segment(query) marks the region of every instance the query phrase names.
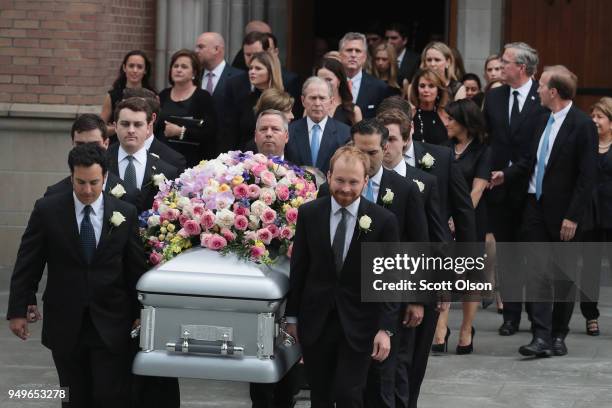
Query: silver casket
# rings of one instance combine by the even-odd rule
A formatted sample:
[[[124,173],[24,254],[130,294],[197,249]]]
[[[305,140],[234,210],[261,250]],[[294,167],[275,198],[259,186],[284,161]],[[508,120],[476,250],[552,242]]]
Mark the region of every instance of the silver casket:
[[[139,299],[144,307],[141,314],[140,349],[133,363],[133,373],[141,375],[271,383],[279,381],[301,356],[299,347],[280,325],[285,298],[289,288],[289,261],[284,259],[271,266],[257,264],[238,259],[234,254],[224,256],[209,249],[193,248],[143,274],[137,285]]]

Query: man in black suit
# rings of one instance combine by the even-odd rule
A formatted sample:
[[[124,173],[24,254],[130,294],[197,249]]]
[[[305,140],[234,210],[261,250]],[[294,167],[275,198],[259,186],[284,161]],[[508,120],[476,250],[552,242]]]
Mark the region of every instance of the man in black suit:
[[[153,122],[152,112],[148,103],[143,98],[132,98],[121,101],[118,105],[115,112],[116,130],[119,142],[109,148],[109,171],[120,177],[127,191],[136,195],[137,199],[136,206],[139,212],[151,209],[155,195],[159,190],[158,186],[166,179],[171,180],[179,176],[177,169],[146,149],[145,142],[152,132]]]
[[[541,115],[536,121],[535,135],[528,154],[522,159],[502,171],[493,171],[491,182],[494,186],[514,181],[527,191],[520,236],[527,242],[559,242],[578,241],[586,209],[590,202],[597,171],[597,131],[592,120],[571,103],[576,91],[577,77],[562,65],[545,67],[539,82],[538,93],[542,104],[552,112]],[[560,275],[559,266],[549,258],[546,263],[530,262],[531,256],[528,260],[528,267],[531,271],[528,284],[528,295],[535,293],[539,298],[552,299],[554,290],[554,303],[546,300],[530,303],[533,338],[530,344],[521,347],[519,351],[522,355],[539,357],[568,354],[564,339],[568,332],[575,299],[575,286],[572,280]]]
[[[483,112],[487,122],[492,163],[492,171],[505,171],[529,152],[534,136],[535,121],[546,110],[540,103],[537,91],[538,85],[532,78],[536,71],[539,59],[537,51],[525,43],[510,43],[505,45],[502,57],[502,74],[506,85],[489,90],[486,94]],[[488,209],[488,224],[497,242],[518,242],[518,235],[525,195],[525,191],[519,183],[511,181],[490,191],[487,197]],[[499,330],[499,334],[505,336],[512,335],[518,330],[522,311],[522,303],[504,301],[503,316],[504,321]],[[516,255],[505,250],[498,253],[498,272],[500,276],[509,276],[521,272],[508,269]]]
[[[316,167],[325,174],[329,168],[329,160],[337,149],[347,143],[350,138],[350,127],[328,116],[332,95],[331,85],[326,81],[317,77],[310,77],[304,82],[301,100],[305,110],[305,117],[292,122],[289,127],[289,141],[286,147],[286,159],[297,165],[304,165]]]
[[[63,407],[128,407],[130,402],[131,365],[130,342],[130,331],[137,323],[139,308],[135,288],[136,282],[146,269],[144,254],[138,233],[138,219],[135,207],[102,192],[107,172],[107,157],[104,149],[90,142],[74,148],[69,154],[68,163],[71,171],[72,191],[50,195],[37,201],[23,236],[11,281],[7,318],[12,332],[25,341],[29,335],[26,316],[28,302],[35,297],[43,271],[47,266],[47,284],[43,296],[45,317],[43,321],[42,343],[51,350],[61,386],[68,387],[70,401],[63,403]]]
[[[344,146],[335,153],[331,160],[328,179],[331,195],[300,206],[291,260],[290,287],[285,314],[288,322],[287,330],[301,344],[304,362],[311,388],[311,407],[356,407],[363,407],[363,393],[371,359],[382,361],[387,358],[391,345],[390,337],[397,326],[398,312],[396,305],[388,304],[361,302],[361,242],[398,242],[397,218],[391,212],[361,197],[361,193],[368,181],[367,170],[370,164],[367,156],[354,146]]]
[[[227,133],[231,127],[229,121],[231,108],[228,103],[226,90],[228,82],[233,78],[245,72],[231,66],[225,61],[225,43],[223,38],[219,33],[213,32],[204,32],[197,38],[195,50],[199,60],[204,69],[202,80],[202,88],[210,93],[213,98],[215,110],[217,117],[217,123],[223,124],[217,134],[216,149],[216,153],[222,153],[230,150],[234,147],[228,144],[229,139]]]
[[[367,41],[365,35],[353,32],[349,32],[340,40],[339,47],[340,58],[346,72],[353,98],[353,102],[360,107],[364,118],[371,118],[375,116],[377,106],[389,93],[388,86],[382,81],[374,77],[363,71],[363,67],[367,58]]]
[[[386,28],[385,35],[386,41],[395,48],[397,57],[398,71],[398,82],[401,86],[405,78],[410,82],[420,64],[421,59],[420,55],[407,48],[408,40],[408,28],[404,25],[400,23],[393,23]]]
[[[266,22],[258,20],[252,20],[246,24],[244,31],[245,36],[252,32],[268,33],[272,32],[271,28]],[[244,71],[248,70],[247,64],[245,60],[244,53],[244,49],[240,48],[232,61],[232,67]]]

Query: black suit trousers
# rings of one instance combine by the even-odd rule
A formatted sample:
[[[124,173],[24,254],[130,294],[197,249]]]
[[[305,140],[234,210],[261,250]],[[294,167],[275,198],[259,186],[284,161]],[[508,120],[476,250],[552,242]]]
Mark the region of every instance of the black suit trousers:
[[[528,305],[531,311],[532,329],[535,336],[548,341],[553,337],[565,337],[569,331],[569,324],[573,310],[576,292],[575,282],[570,278],[566,272],[572,263],[571,253],[565,254],[560,250],[553,248],[549,251],[542,251],[542,246],[535,246],[533,253],[527,254],[527,278],[526,293],[529,300],[535,300]],[[545,210],[535,196],[530,194],[526,203],[521,234],[525,242],[546,242],[559,243],[559,235],[554,236],[545,223],[544,214]],[[577,267],[575,258],[572,265]]]
[[[371,360],[370,352],[357,352],[350,347],[337,314],[338,313],[332,310],[329,314],[321,335],[318,339],[311,344],[302,346],[302,350],[305,368],[311,389],[311,408],[362,408],[367,375]]]
[[[62,403],[62,408],[84,408],[97,407],[104,408],[109,407],[126,408],[130,407],[131,365],[132,361],[130,353],[116,354],[109,351],[92,322],[87,308],[84,314],[80,333],[76,348],[70,353],[59,353],[52,351],[52,356],[59,376],[60,386],[68,388],[68,401]]]
[[[397,366],[400,337],[397,329],[394,334],[391,338],[391,350],[388,357],[383,362],[372,361],[369,369],[365,397],[365,408],[395,408],[395,381]]]
[[[278,383],[250,383],[249,388],[252,404],[252,408],[291,408],[295,405],[295,400],[294,396],[299,392],[299,371],[298,369],[299,363],[296,363],[285,375]]]

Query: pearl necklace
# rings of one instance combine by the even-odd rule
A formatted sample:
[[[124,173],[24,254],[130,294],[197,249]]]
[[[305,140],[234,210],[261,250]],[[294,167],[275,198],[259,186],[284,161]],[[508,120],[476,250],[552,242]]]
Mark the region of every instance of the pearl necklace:
[[[424,127],[422,118],[421,113],[422,113],[422,109],[421,108],[417,108],[417,116],[419,123],[420,133],[423,140],[425,140],[424,137]],[[437,111],[437,107],[434,105],[433,113]],[[433,119],[432,122],[433,125],[435,125],[437,120]]]
[[[454,146],[454,150],[456,157],[458,157],[463,153],[464,153],[467,148],[471,143],[473,140],[474,139],[470,139],[465,145],[461,151],[457,151],[457,145]]]
[[[612,145],[612,141],[609,142],[605,144],[599,143],[598,145],[600,153],[604,153],[604,152],[608,151],[608,150]]]

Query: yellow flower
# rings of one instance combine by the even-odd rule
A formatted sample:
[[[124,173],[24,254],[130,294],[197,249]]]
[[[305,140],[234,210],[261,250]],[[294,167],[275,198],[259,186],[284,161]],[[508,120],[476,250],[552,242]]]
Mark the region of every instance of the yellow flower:
[[[173,209],[175,209],[177,206],[175,202],[173,202],[169,204],[169,207]]]
[[[171,223],[167,220],[164,220],[162,224],[164,226],[168,226],[169,223]]]
[[[225,184],[220,185],[219,189],[217,190],[220,192],[225,192],[231,190],[230,186],[224,183]]]
[[[298,191],[303,189],[304,188],[304,184],[302,183],[297,183],[295,186],[296,190],[298,190]]]
[[[241,184],[244,180],[244,178],[242,176],[238,175],[236,175],[232,180],[231,184],[235,186]]]
[[[162,234],[166,234],[168,231],[169,230],[165,227],[161,227],[160,230],[160,231]]]
[[[297,197],[293,199],[292,198],[291,203],[290,201],[292,207],[296,208],[303,204],[303,198],[301,197]]]
[[[167,233],[166,236],[167,239],[170,240],[171,240],[174,235],[175,234],[169,233]]]
[[[260,240],[256,240],[254,246],[261,247],[265,247],[265,246],[264,242]]]
[[[287,213],[286,212],[292,207],[289,204],[285,204],[282,206],[283,212]]]
[[[159,241],[164,241],[166,236],[164,234],[160,234],[158,237]]]
[[[172,232],[176,231],[175,230],[175,225],[173,224],[169,224],[167,227],[167,231]]]

